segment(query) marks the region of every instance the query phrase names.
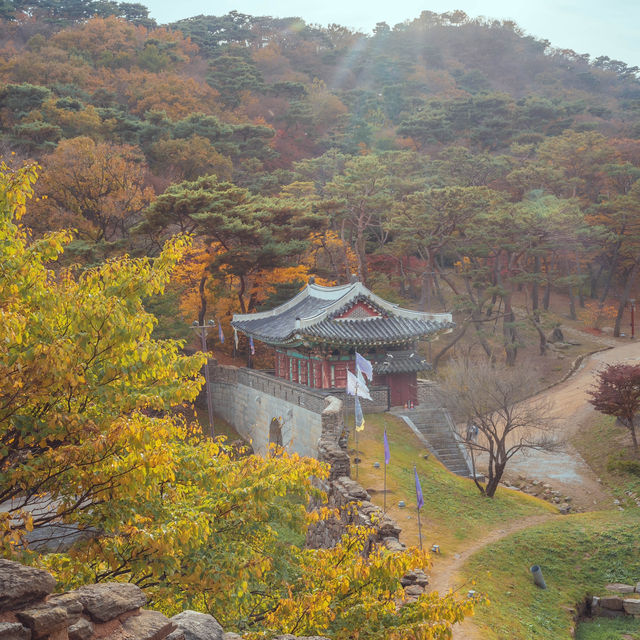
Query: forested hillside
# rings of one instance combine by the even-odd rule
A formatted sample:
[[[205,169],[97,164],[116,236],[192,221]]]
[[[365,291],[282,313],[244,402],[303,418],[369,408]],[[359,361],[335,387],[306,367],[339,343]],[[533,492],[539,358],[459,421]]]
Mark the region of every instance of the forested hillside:
[[[98,0],[4,2],[0,28],[0,112],[3,156],[18,166],[32,159],[41,165],[37,197],[24,221],[37,234],[70,227],[77,230],[65,258],[89,266],[125,253],[156,256],[164,240],[179,231],[193,233],[196,239],[162,301],[150,303],[167,335],[181,335],[192,319],[217,316],[226,332],[232,312],[255,310],[289,296],[311,273],[327,282],[345,282],[352,271],[385,296],[422,306],[455,309],[459,332],[473,331],[489,356],[482,328],[489,319],[501,324],[507,364],[516,362],[519,343],[512,296],[525,294],[524,322],[539,333],[544,351],[543,313],[552,290],[568,294],[572,316],[579,305],[599,304],[615,294],[619,300],[617,332],[626,300],[634,295],[640,264],[640,69],[605,57],[592,59],[525,35],[514,23],[470,18],[460,11],[443,14],[427,12],[396,26],[380,23],[370,36],[334,24],[324,29],[295,18],[279,19],[231,13],[224,16],[199,16],[158,27],[142,5]]]

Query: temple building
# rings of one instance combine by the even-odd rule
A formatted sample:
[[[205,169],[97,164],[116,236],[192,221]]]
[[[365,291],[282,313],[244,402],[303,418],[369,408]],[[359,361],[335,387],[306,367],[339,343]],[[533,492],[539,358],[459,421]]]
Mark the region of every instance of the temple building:
[[[372,361],[374,374],[372,387],[386,387],[390,406],[402,406],[418,403],[417,386],[417,372],[428,370],[431,365],[415,351],[418,339],[431,340],[453,328],[451,313],[434,314],[404,309],[381,298],[356,281],[346,285],[329,287],[317,285],[312,277],[308,285],[289,301],[269,311],[250,314],[234,315],[232,325],[236,330],[273,347],[275,351],[275,376],[305,386],[320,390],[345,389],[348,370],[355,372],[355,351]]]

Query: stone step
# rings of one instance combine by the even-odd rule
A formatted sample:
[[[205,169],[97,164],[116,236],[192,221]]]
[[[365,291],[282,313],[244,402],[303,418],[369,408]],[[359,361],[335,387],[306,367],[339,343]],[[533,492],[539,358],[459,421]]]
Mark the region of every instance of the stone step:
[[[442,464],[452,472],[465,477],[470,477],[470,471],[465,457],[460,448],[460,444],[456,439],[451,429],[449,420],[443,409],[433,408],[420,408],[411,410],[394,410],[395,415],[406,416],[412,423],[418,432],[423,435],[429,445],[430,450]]]

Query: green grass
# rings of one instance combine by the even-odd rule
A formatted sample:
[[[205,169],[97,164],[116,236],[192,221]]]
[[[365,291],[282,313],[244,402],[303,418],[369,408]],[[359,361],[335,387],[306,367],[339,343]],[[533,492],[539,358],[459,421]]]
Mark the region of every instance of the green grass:
[[[626,640],[640,640],[640,619],[627,618],[621,618],[611,619],[599,618],[586,621],[580,624],[577,630],[576,640],[620,640],[623,638]]]
[[[555,508],[545,502],[521,493],[500,488],[493,499],[483,498],[473,482],[450,473],[431,455],[427,461],[423,457],[428,451],[401,419],[389,414],[366,415],[365,430],[357,435],[361,461],[358,481],[370,492],[375,503],[383,506],[383,431],[386,426],[390,447],[391,461],[387,471],[387,510],[403,529],[401,540],[409,544],[418,544],[413,464],[417,466],[425,503],[421,515],[424,545],[439,544],[444,555],[449,554],[468,546],[468,542],[483,536],[490,530],[503,527],[508,523],[528,516],[556,512]],[[404,500],[408,506],[404,510],[397,507],[399,500]],[[375,461],[380,463],[379,470],[372,467]],[[352,477],[356,476],[352,465]]]
[[[570,629],[573,625],[572,608],[587,596],[603,594],[605,585],[610,582],[636,583],[640,574],[640,514],[636,509],[622,512],[611,511],[567,516],[515,534],[484,548],[473,556],[463,568],[463,575],[477,580],[476,589],[488,596],[491,605],[478,608],[474,621],[479,628],[482,640],[541,640],[570,638]],[[534,585],[529,570],[532,564],[539,564],[549,589],[541,590]]]
[[[621,502],[623,507],[638,508],[634,501],[625,492],[635,493],[640,498],[640,474],[625,472],[624,463],[631,464],[640,462],[633,453],[629,431],[623,426],[616,424],[615,418],[601,414],[596,413],[589,427],[583,430],[573,439],[572,443],[602,481]]]

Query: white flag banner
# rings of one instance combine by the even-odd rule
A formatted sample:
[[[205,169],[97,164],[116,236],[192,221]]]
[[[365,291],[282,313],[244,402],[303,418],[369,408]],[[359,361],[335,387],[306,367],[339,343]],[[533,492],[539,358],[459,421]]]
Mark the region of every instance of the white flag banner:
[[[355,360],[356,368],[362,372],[366,376],[369,381],[371,381],[373,376],[373,370],[371,362],[365,358],[357,352],[355,354]]]
[[[346,390],[348,395],[356,396],[370,400],[372,400],[368,388],[364,382],[360,374],[360,379],[355,375],[349,371],[347,371],[347,385]]]

